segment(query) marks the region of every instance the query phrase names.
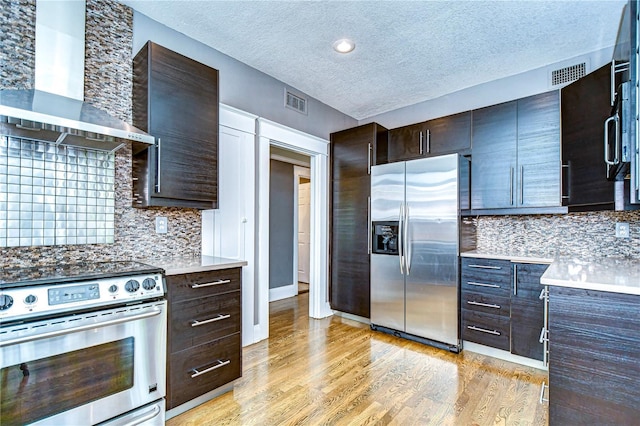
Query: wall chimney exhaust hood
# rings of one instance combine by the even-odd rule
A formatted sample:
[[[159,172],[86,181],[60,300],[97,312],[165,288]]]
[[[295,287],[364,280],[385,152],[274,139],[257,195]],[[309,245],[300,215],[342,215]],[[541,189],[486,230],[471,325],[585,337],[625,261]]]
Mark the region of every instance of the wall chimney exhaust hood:
[[[124,145],[123,139],[145,144],[155,144],[153,136],[84,102],[85,5],[85,1],[36,1],[36,39],[35,90],[0,90],[0,134],[50,143],[81,147],[89,149],[113,152]]]

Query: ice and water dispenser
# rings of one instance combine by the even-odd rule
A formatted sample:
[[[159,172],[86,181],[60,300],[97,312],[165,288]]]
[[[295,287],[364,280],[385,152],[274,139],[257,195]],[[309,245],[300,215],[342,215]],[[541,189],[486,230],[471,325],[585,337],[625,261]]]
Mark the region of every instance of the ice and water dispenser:
[[[378,254],[398,255],[398,246],[399,242],[398,237],[398,229],[399,221],[377,221],[372,222],[373,233],[372,237],[373,239],[372,252]]]

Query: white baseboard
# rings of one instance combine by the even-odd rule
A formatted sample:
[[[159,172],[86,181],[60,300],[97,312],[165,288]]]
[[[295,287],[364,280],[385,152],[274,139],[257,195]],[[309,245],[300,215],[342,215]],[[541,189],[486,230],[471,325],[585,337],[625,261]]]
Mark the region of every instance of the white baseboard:
[[[269,289],[269,302],[271,302],[296,296],[298,292],[297,284],[293,284],[291,285],[285,286]]]
[[[333,314],[337,316],[366,324],[370,325],[371,323],[369,318],[367,318],[352,314],[339,311],[333,310]]]
[[[463,341],[463,350],[466,350],[500,359],[543,370],[548,370],[548,367],[544,365],[542,361],[532,359],[512,354],[510,352],[475,343],[466,341]]]

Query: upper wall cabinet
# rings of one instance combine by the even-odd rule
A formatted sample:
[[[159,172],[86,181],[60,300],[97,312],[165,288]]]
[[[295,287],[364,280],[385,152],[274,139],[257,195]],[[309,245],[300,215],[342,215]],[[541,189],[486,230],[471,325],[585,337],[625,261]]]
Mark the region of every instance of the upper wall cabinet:
[[[401,161],[428,156],[432,156],[464,151],[470,149],[471,135],[471,112],[461,113],[407,126],[390,130],[388,144],[388,162]]]
[[[541,211],[546,208],[556,208],[561,206],[560,181],[560,109],[558,92],[554,91],[473,111],[472,196],[472,209],[527,209],[531,212]]]
[[[219,118],[218,71],[214,69],[149,41],[134,58],[133,99],[133,124],[156,137],[155,146],[133,154],[133,207],[165,206],[209,209],[218,207],[218,128]]]
[[[563,88],[561,92],[562,100],[562,149],[564,180],[564,191],[563,204],[575,210],[605,210],[614,208],[614,183],[607,180],[604,159],[604,129],[603,124],[610,115],[610,96],[611,78],[610,67],[606,65]]]

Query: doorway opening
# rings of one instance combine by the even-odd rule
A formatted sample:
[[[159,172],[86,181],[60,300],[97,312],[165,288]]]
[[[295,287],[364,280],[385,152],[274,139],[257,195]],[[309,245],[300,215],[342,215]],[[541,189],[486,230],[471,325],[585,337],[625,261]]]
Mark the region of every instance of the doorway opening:
[[[310,280],[310,209],[311,187],[310,156],[281,147],[270,146],[269,191],[269,302],[295,296],[299,293],[300,289],[308,291]]]

